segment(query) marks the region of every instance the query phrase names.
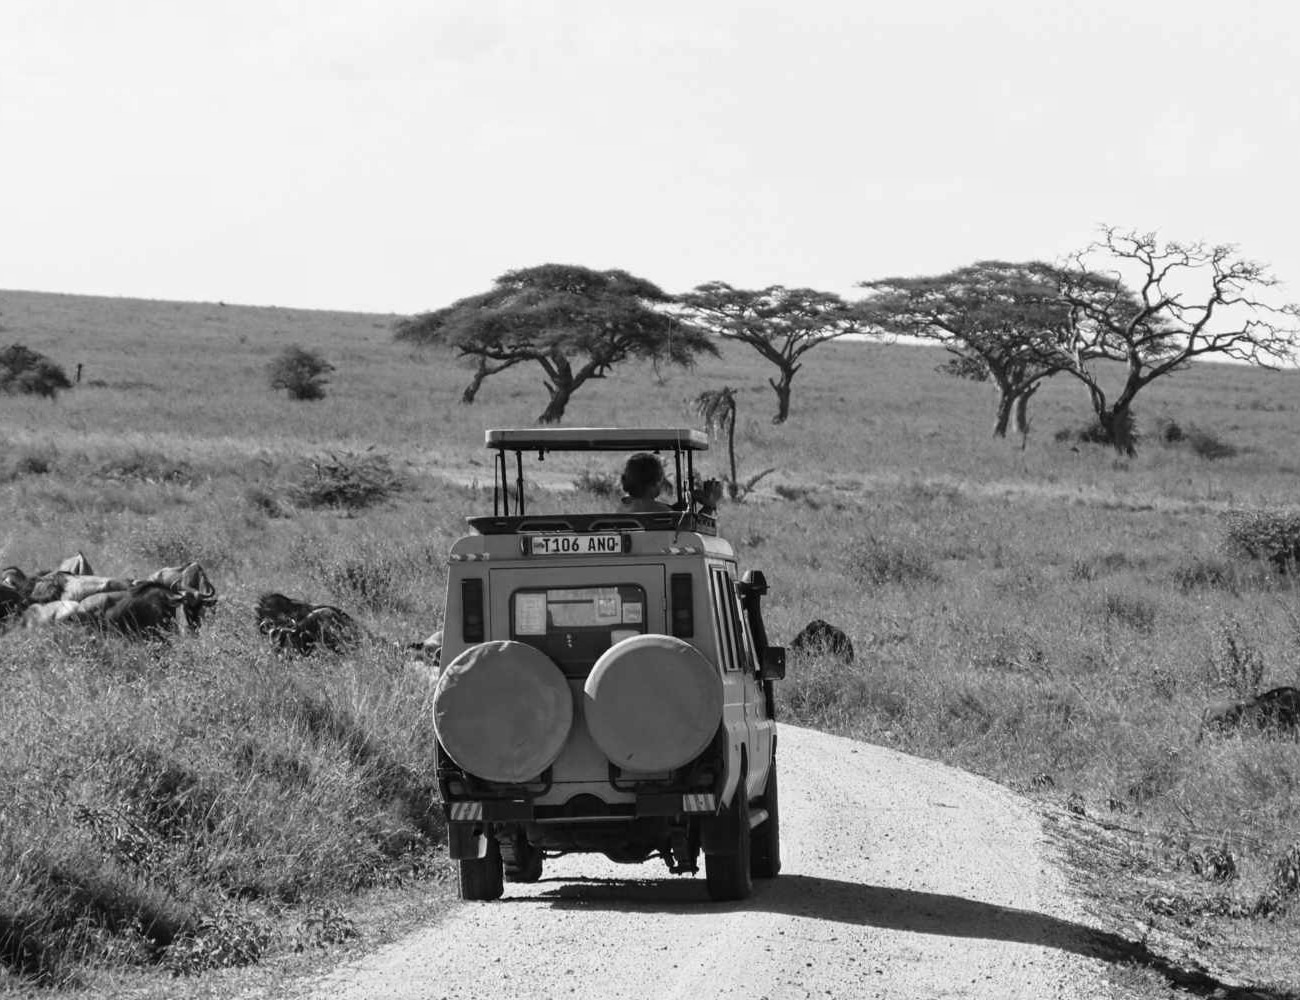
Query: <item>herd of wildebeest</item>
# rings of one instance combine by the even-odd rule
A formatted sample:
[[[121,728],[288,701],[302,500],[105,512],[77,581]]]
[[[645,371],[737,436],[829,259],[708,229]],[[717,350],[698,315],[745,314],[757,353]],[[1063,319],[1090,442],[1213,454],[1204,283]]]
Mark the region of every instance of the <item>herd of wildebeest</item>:
[[[0,632],[12,628],[32,629],[61,624],[79,625],[132,638],[165,638],[184,629],[193,633],[200,628],[205,612],[217,603],[217,591],[198,562],[160,568],[144,578],[96,576],[80,551],[54,569],[29,574],[14,565],[0,569]],[[257,628],[279,650],[308,656],[319,649],[339,652],[361,640],[366,633],[348,613],[334,605],[319,605],[271,592],[260,594],[253,609]],[[1300,737],[1300,689],[1283,685],[1245,699],[1213,703],[1202,713],[1200,737],[1238,732]],[[821,619],[813,619],[794,637],[789,646],[794,654],[827,656],[847,664],[854,662],[854,646],[845,632]],[[440,630],[426,639],[403,644],[423,660],[437,666],[443,639]]]
[[[0,632],[13,628],[35,629],[58,625],[82,626],[135,639],[161,639],[185,631],[198,632],[206,612],[217,604],[217,591],[199,562],[161,568],[145,577],[96,575],[81,551],[54,569],[28,573],[16,566],[0,568]],[[316,605],[270,591],[259,596],[254,611],[258,629],[279,650],[308,655],[320,648],[338,652],[362,640],[365,632],[346,611],[331,605]],[[405,644],[423,659],[436,661],[441,644],[440,631],[424,640]]]

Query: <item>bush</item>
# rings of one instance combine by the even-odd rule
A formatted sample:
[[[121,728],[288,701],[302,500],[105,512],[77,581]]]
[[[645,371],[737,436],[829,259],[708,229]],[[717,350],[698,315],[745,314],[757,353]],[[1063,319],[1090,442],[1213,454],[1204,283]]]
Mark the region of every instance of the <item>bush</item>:
[[[621,486],[619,478],[616,474],[593,472],[584,469],[574,482],[574,486],[578,491],[589,493],[597,497],[615,499],[621,494]]]
[[[1212,433],[1192,426],[1187,432],[1185,438],[1190,449],[1199,457],[1209,460],[1214,460],[1232,457],[1239,453],[1237,447],[1220,439]]]
[[[324,456],[309,460],[307,473],[290,491],[292,500],[302,507],[343,509],[349,513],[375,505],[391,497],[405,488],[405,484],[393,470],[386,455],[368,452],[363,454],[345,453],[328,453]]]
[[[1225,533],[1225,545],[1234,553],[1266,562],[1279,572],[1293,572],[1300,561],[1300,509],[1272,508],[1240,508],[1225,512],[1222,516]]]
[[[286,348],[267,367],[272,390],[285,389],[292,400],[318,400],[324,398],[328,373],[335,370],[334,366],[326,361],[318,354],[295,345]]]
[[[72,385],[63,368],[49,358],[20,344],[14,344],[0,351],[0,392],[12,394],[32,394],[54,398],[60,389],[70,389]]]
[[[1119,593],[1108,593],[1105,598],[1105,616],[1107,621],[1115,621],[1140,633],[1149,634],[1154,630],[1157,616],[1157,607],[1152,601],[1142,596]]]
[[[932,583],[941,579],[928,553],[914,539],[885,539],[869,536],[849,544],[846,560],[846,569],[849,576],[861,584],[870,585]]]
[[[1098,444],[1113,447],[1121,447],[1126,443],[1136,444],[1140,436],[1136,428],[1135,414],[1130,410],[1116,423],[1114,439],[1096,418],[1084,425],[1072,428],[1062,428],[1053,433],[1053,439],[1058,443]]]
[[[1204,668],[1204,681],[1208,690],[1226,690],[1238,697],[1251,697],[1258,692],[1266,667],[1263,654],[1243,628],[1241,622],[1233,616],[1226,616],[1215,627]]]

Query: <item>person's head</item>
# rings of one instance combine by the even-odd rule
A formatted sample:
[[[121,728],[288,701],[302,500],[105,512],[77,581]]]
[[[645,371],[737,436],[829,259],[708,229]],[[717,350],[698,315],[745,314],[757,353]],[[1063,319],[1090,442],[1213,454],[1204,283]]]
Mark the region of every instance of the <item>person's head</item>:
[[[621,478],[621,484],[624,491],[630,498],[650,500],[656,498],[661,491],[665,480],[663,466],[655,455],[648,453],[639,453],[632,456],[626,461]]]

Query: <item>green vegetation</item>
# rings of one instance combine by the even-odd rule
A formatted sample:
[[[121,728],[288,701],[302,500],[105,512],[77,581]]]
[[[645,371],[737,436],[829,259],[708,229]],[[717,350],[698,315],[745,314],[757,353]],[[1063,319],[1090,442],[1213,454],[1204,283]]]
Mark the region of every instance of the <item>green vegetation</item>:
[[[346,938],[354,891],[428,872],[441,856],[440,830],[426,818],[431,740],[425,682],[393,647],[440,627],[445,551],[468,515],[491,507],[491,473],[482,428],[532,424],[537,395],[529,365],[495,374],[491,405],[461,406],[466,373],[432,350],[425,361],[392,337],[392,317],[1,293],[7,326],[39,351],[64,352],[67,329],[80,330],[77,352],[95,377],[54,407],[30,396],[0,396],[0,563],[44,568],[81,548],[99,572],[133,574],[198,558],[218,588],[222,603],[200,637],[144,648],[50,632],[0,636],[6,711],[0,714],[0,858],[11,878],[0,887],[0,975],[94,979],[128,962],[190,970],[291,950],[303,925],[321,940]],[[1162,421],[1206,428],[1236,452],[1211,458],[1175,440],[1126,459],[1107,447],[1053,437],[1094,416],[1078,385],[1049,379],[1034,396],[1035,426],[1020,450],[988,436],[986,388],[935,373],[935,349],[839,341],[821,345],[800,371],[800,412],[782,425],[751,415],[770,408],[769,366],[751,349],[731,344],[690,372],[627,362],[573,396],[566,416],[576,424],[694,424],[693,402],[707,386],[734,386],[736,451],[776,470],[740,504],[722,504],[723,530],[770,580],[769,631],[779,642],[818,616],[847,631],[859,655],[853,665],[794,659],[780,693],[784,718],[957,764],[1045,798],[1059,798],[1171,846],[1143,863],[1189,873],[1189,858],[1215,846],[1230,851],[1235,878],[1216,886],[1246,908],[1280,885],[1300,817],[1300,743],[1252,738],[1198,739],[1200,713],[1211,700],[1300,681],[1300,594],[1267,550],[1242,551],[1233,512],[1285,510],[1294,493],[1297,375],[1201,363],[1145,387],[1139,429],[1155,441]],[[355,654],[298,661],[274,657],[253,627],[252,602],[264,589],[343,606],[376,637]],[[356,458],[380,454],[405,487],[371,506],[310,506],[295,491],[322,454],[355,471]],[[347,373],[318,407],[292,407],[265,391],[266,363],[291,342],[316,343]],[[600,506],[611,472],[582,455],[535,465],[532,509]],[[1284,893],[1268,920],[1214,916],[1216,940],[1295,941],[1300,912]],[[727,479],[726,448],[714,448],[700,473]]]
[[[72,385],[62,367],[46,356],[21,344],[14,344],[0,351],[0,394],[17,394],[38,395],[50,398],[55,398],[60,390],[69,389]]]
[[[324,398],[328,376],[335,368],[316,352],[307,350],[297,345],[289,345],[267,367],[270,385],[273,390],[285,390],[290,398],[296,400],[319,400]]]

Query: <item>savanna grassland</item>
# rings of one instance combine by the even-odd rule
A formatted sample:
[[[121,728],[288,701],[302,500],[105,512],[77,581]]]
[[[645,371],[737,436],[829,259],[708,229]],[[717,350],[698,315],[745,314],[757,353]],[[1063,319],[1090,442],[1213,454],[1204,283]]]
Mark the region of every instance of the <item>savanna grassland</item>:
[[[519,367],[488,379],[473,407],[458,403],[469,371],[451,357],[395,343],[387,316],[0,292],[0,346],[19,341],[82,373],[82,383],[56,400],[0,396],[0,564],[44,569],[81,549],[99,573],[134,576],[190,558],[201,561],[221,594],[217,613],[198,636],[144,647],[72,631],[12,632],[0,638],[0,970],[0,982],[148,989],[157,968],[188,973],[331,946],[366,931],[352,922],[355,895],[437,880],[443,870],[440,823],[431,813],[428,682],[400,647],[440,626],[445,551],[469,515],[492,504],[484,427],[530,425],[546,403],[539,370]],[[992,390],[936,373],[933,348],[844,342],[817,348],[795,380],[790,422],[772,425],[776,402],[757,354],[730,346],[692,372],[628,365],[575,394],[566,424],[698,425],[690,403],[704,388],[735,387],[740,479],[772,468],[745,502],[723,505],[722,530],[769,580],[768,630],[781,641],[818,616],[852,636],[856,661],[792,660],[780,697],[785,719],[956,764],[1063,807],[1092,833],[1078,852],[1106,920],[1128,914],[1210,964],[1256,981],[1300,984],[1300,968],[1284,946],[1300,934],[1300,907],[1283,859],[1300,843],[1300,743],[1258,738],[1197,739],[1206,703],[1300,681],[1300,587],[1225,548],[1224,514],[1235,508],[1293,504],[1300,467],[1300,376],[1202,364],[1146,389],[1135,407],[1145,436],[1135,460],[1055,434],[1088,423],[1085,392],[1061,376],[1034,397],[1027,441],[992,439]],[[290,661],[274,656],[253,626],[252,601],[266,589],[348,608],[373,636],[356,654]],[[312,459],[380,460],[401,487],[380,503],[350,512],[311,505]],[[268,389],[266,365],[291,343],[317,351],[336,367],[323,400],[298,403]],[[532,509],[605,504],[574,485],[610,475],[616,462],[572,457],[538,466]],[[713,453],[705,473],[722,473],[723,455]]]

